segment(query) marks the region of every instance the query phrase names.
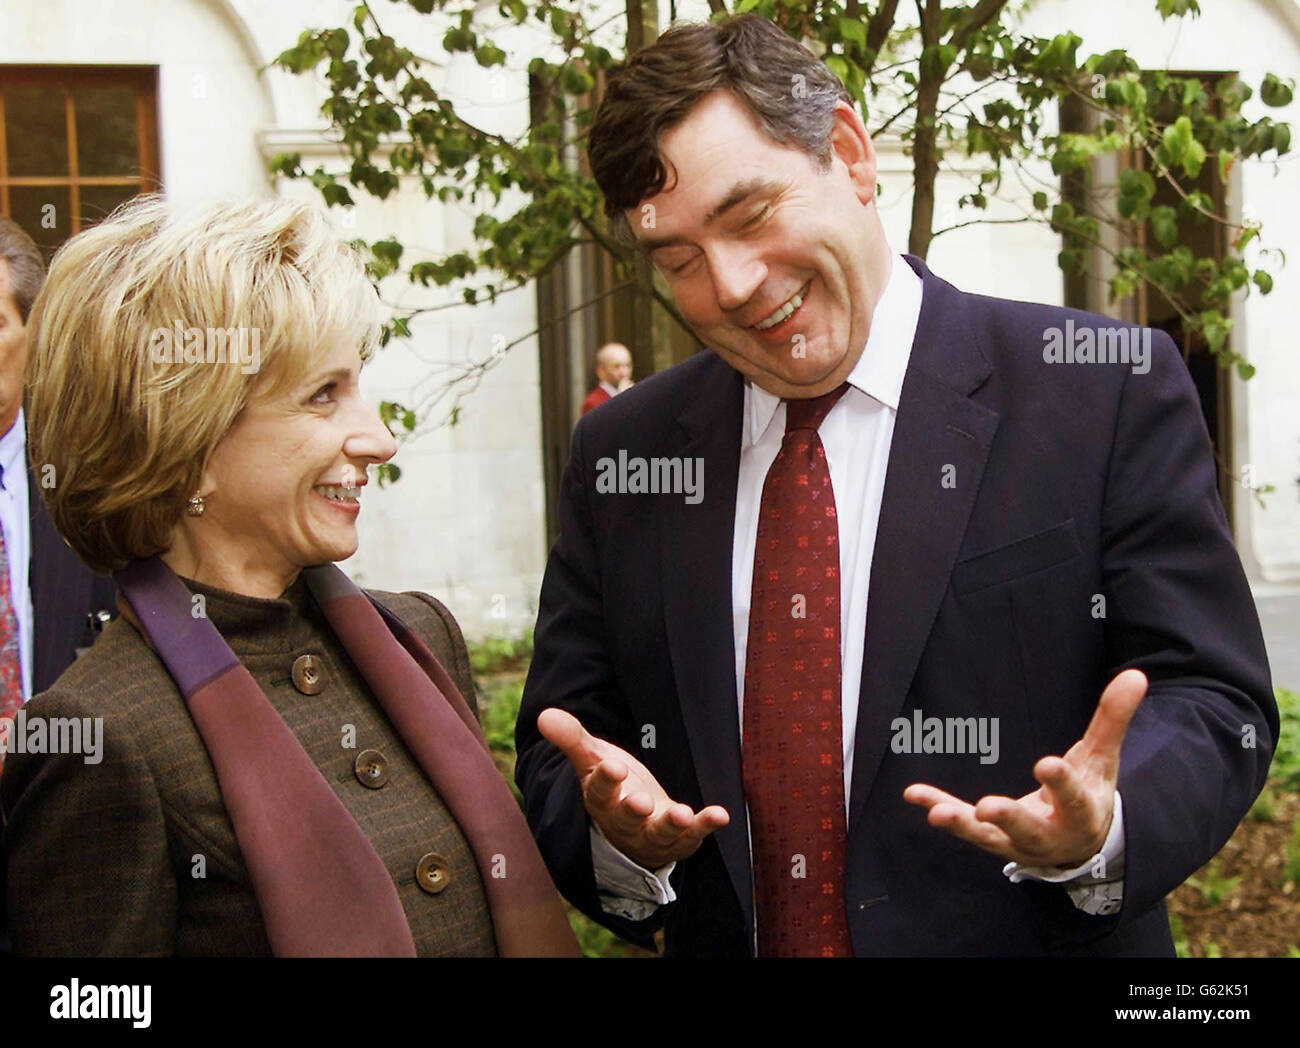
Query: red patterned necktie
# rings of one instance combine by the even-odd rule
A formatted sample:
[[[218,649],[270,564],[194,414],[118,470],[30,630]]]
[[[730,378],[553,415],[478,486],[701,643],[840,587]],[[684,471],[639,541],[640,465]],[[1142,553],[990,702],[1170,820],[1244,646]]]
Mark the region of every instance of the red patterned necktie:
[[[846,835],[842,748],[839,549],[835,501],[825,451],[816,430],[847,387],[847,383],[818,398],[786,401],[786,430],[781,449],[767,474],[761,499],[753,575],[743,700],[743,781],[750,819],[759,956],[850,956],[851,949],[843,896]]]
[[[10,724],[23,705],[22,674],[19,647],[19,637],[16,617],[13,607],[9,577],[8,558],[2,530],[0,528],[0,772],[2,772],[8,742],[4,737],[7,732],[11,732]]]

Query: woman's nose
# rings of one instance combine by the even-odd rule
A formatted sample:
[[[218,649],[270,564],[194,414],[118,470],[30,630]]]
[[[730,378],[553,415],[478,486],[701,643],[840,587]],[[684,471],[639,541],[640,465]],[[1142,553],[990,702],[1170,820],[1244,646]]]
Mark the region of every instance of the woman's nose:
[[[344,451],[350,458],[365,458],[377,463],[385,462],[396,453],[396,441],[388,427],[382,422],[376,410],[363,404],[358,412],[360,416],[355,431],[350,435],[345,443]]]

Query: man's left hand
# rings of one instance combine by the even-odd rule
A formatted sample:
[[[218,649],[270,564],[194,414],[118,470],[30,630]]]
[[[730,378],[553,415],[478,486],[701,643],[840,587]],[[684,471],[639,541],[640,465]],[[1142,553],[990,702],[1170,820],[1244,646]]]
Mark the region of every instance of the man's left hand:
[[[1062,757],[1046,756],[1037,762],[1032,771],[1041,788],[1018,799],[990,794],[972,805],[926,783],[909,785],[903,793],[904,800],[928,809],[928,822],[1001,857],[1026,866],[1078,866],[1102,849],[1110,828],[1121,746],[1131,719],[1147,691],[1149,681],[1140,670],[1128,669],[1117,675],[1105,689],[1084,736]]]

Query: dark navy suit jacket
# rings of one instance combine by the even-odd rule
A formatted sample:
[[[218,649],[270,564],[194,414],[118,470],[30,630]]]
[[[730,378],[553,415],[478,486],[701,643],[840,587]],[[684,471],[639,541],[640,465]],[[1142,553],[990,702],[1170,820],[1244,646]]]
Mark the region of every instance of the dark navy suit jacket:
[[[897,413],[874,554],[849,810],[845,902],[856,955],[1173,955],[1163,897],[1220,849],[1263,786],[1279,722],[1257,615],[1222,509],[1208,436],[1188,369],[1168,336],[1153,331],[1149,373],[1119,364],[1047,364],[1043,354],[1047,328],[1116,325],[1094,314],[965,294],[908,258],[923,279],[923,304]],[[743,377],[712,353],[703,353],[640,384],[579,421],[563,486],[559,536],[544,576],[532,663],[517,729],[517,777],[534,831],[558,887],[583,912],[642,944],[662,924],[670,954],[743,955],[751,952],[753,913],[732,639],[731,562],[743,395]],[[1059,885],[1008,882],[999,859],[926,824],[925,811],[901,799],[907,784],[927,781],[971,801],[987,794],[1018,796],[1037,788],[1030,769],[1041,756],[1063,753],[1082,736],[1106,683],[1126,666],[1142,669],[1152,684],[1124,739],[1119,780],[1125,828],[1124,900],[1116,915],[1093,916],[1077,910]],[[536,715],[551,704],[571,711],[592,732],[639,756],[672,797],[696,807],[721,803],[733,818],[671,875],[679,900],[636,925],[599,909],[581,792],[569,763],[536,730]],[[597,494],[596,461],[626,454],[704,458],[704,499],[690,506],[681,495]],[[977,755],[894,753],[890,722],[919,709],[925,717],[999,717],[1000,760],[983,765]]]
[[[110,577],[93,573],[83,564],[55,529],[41,498],[37,471],[29,470],[29,515],[31,534],[29,577],[33,607],[33,651],[32,684],[33,695],[46,690],[73,661],[79,650],[90,647],[98,631],[91,625],[92,617],[102,612],[116,616],[115,585]]]

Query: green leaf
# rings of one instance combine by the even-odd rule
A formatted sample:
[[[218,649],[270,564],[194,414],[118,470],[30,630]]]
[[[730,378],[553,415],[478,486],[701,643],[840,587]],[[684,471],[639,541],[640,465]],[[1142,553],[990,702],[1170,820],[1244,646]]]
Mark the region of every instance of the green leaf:
[[[1121,196],[1130,196],[1149,201],[1154,194],[1156,188],[1154,179],[1150,173],[1144,170],[1131,168],[1124,171],[1121,175],[1119,184]]]
[[[449,52],[467,52],[473,50],[476,45],[476,36],[473,31],[465,28],[453,27],[446,32],[442,41],[444,49]]]
[[[1048,206],[1048,197],[1045,192],[1039,191],[1033,194],[1033,209],[1040,211],[1046,210]]]
[[[866,26],[858,18],[842,17],[838,20],[839,32],[841,39],[847,42],[865,46],[866,40]]]
[[[1162,19],[1166,20],[1171,17],[1176,16],[1182,17],[1189,13],[1199,17],[1200,11],[1198,0],[1157,0],[1157,8]]]
[[[1252,278],[1254,283],[1260,290],[1261,294],[1267,294],[1273,289],[1273,279],[1271,274],[1261,269],[1255,271]]]
[[[1274,73],[1268,73],[1261,84],[1260,96],[1265,105],[1276,108],[1288,106],[1293,98],[1294,80],[1281,81]]]
[[[1218,310],[1210,310],[1199,314],[1203,323],[1202,332],[1208,346],[1212,352],[1217,352],[1223,347],[1232,328],[1233,324],[1232,319],[1224,318]]]
[[[1173,207],[1162,205],[1151,209],[1150,220],[1155,237],[1163,247],[1169,248],[1177,241],[1179,232],[1177,213]]]
[[[1167,156],[1167,162],[1171,166],[1183,163],[1193,139],[1190,118],[1183,114],[1172,124],[1167,127],[1162,136],[1162,143]]]
[[[1231,170],[1235,163],[1236,155],[1234,151],[1221,148],[1219,151],[1219,177],[1221,181],[1226,181]]]
[[[503,50],[490,43],[485,42],[475,47],[474,52],[475,59],[480,66],[487,67],[504,64],[506,55]]]
[[[332,181],[320,187],[320,191],[327,206],[352,206],[354,202],[346,187]]]
[[[573,65],[568,65],[564,69],[561,79],[561,87],[566,94],[579,95],[590,92],[594,86],[594,78],[587,72]]]

